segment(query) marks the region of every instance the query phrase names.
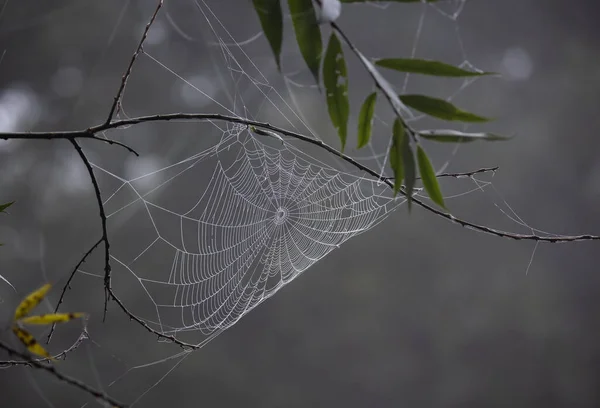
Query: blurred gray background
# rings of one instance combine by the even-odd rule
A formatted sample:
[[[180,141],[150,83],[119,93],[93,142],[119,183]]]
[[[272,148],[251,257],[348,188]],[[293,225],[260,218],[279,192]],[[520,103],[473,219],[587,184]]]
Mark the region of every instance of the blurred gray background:
[[[598,243],[538,245],[486,236],[446,222],[417,208],[410,214],[401,206],[383,223],[342,245],[206,346],[185,358],[160,361],[180,352],[180,348],[158,341],[110,305],[107,321],[102,323],[102,279],[78,274],[63,309],[91,311],[88,327],[91,338],[56,366],[125,402],[147,407],[248,406],[255,407],[364,406],[451,407],[476,406],[591,407],[600,405],[600,353]],[[597,158],[600,102],[598,7],[595,1],[468,0],[456,23],[428,6],[415,56],[461,64],[465,59],[478,68],[502,73],[504,77],[477,80],[452,99],[463,107],[498,119],[492,124],[476,128],[517,135],[511,142],[454,147],[426,145],[437,167],[449,161],[448,171],[465,171],[487,166],[500,166],[498,174],[479,177],[493,183],[484,190],[447,201],[455,215],[487,225],[527,233],[531,231],[508,219],[512,209],[527,225],[557,234],[600,233],[600,162]],[[0,127],[2,131],[79,129],[103,121],[133,50],[154,7],[154,1],[52,1],[21,0],[4,2],[0,22]],[[0,284],[0,321],[6,326],[19,299],[45,281],[57,282],[42,310],[54,306],[69,271],[100,234],[95,200],[84,169],[67,142],[0,142],[0,202],[18,200],[9,215],[0,217],[0,271],[17,289]],[[220,21],[237,42],[253,38],[261,30],[249,0],[167,0],[126,90],[123,107],[129,116],[173,112],[227,112],[223,107],[283,126],[305,131],[289,110],[262,109],[265,96],[233,71],[208,22],[242,62],[244,56],[216,23]],[[94,163],[129,178],[191,155],[219,139],[212,126],[176,123],[134,127],[108,134],[140,150],[142,159],[133,159],[118,148],[87,143],[83,145]],[[339,24],[369,57],[409,56],[424,5],[391,4],[386,8],[345,4]],[[243,49],[272,85],[268,94],[276,104],[275,89],[299,110],[322,140],[337,146],[322,98],[302,64],[287,18],[283,64],[288,83],[277,73],[265,37],[254,38]],[[89,397],[29,368],[0,369],[1,406],[82,406]],[[353,124],[361,102],[373,86],[348,52]],[[461,84],[430,78],[410,78],[407,90],[449,97]],[[56,353],[73,343],[82,330],[79,322],[62,327],[48,348]],[[446,194],[465,192],[477,186],[469,180],[444,181]],[[384,152],[389,127],[377,122],[373,151]],[[124,286],[116,290],[130,306],[141,296],[139,288]],[[98,253],[83,268],[91,274],[101,274],[101,259]],[[104,192],[115,191],[110,179],[99,176]],[[125,233],[114,227],[115,242],[126,246]],[[403,76],[385,73],[401,90]],[[451,1],[439,7],[452,13],[460,4]],[[348,151],[375,167],[365,152]],[[257,76],[248,59],[242,69]],[[4,331],[1,339],[12,341],[10,332]],[[423,127],[442,125],[423,121]]]

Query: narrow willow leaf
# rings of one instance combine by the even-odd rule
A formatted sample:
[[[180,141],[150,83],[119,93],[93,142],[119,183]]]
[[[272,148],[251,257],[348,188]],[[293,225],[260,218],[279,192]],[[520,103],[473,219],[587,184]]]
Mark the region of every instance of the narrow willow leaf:
[[[430,161],[423,148],[419,145],[417,145],[417,155],[419,170],[424,187],[430,198],[441,207],[445,209],[445,206],[443,198],[437,179],[434,169]]]
[[[341,14],[341,4],[340,0],[321,0],[320,2],[321,10],[319,19],[321,23],[329,23],[335,21]]]
[[[406,105],[416,110],[434,117],[445,120],[450,121],[475,122],[488,122],[490,119],[462,110],[450,103],[442,99],[421,95],[409,94],[411,95],[400,95],[400,100]]]
[[[377,92],[372,92],[364,101],[359,114],[358,121],[358,141],[357,148],[361,148],[368,144],[371,138],[373,118],[377,96]]]
[[[31,310],[35,308],[45,296],[51,287],[50,283],[45,285],[28,295],[17,307],[15,312],[14,319],[16,320],[20,319],[28,314]]]
[[[402,155],[404,163],[404,168],[405,186],[408,208],[409,212],[411,209],[412,201],[412,197],[416,180],[416,168],[414,156],[412,149],[409,142],[409,138],[405,136],[402,151]]]
[[[330,37],[323,64],[323,77],[329,114],[333,125],[336,129],[341,142],[341,151],[343,152],[345,147],[347,136],[347,124],[349,113],[348,88],[348,83],[347,70],[340,41],[333,32]]]
[[[16,202],[14,201],[11,202],[3,204],[0,204],[0,213],[5,212],[5,210],[11,206]]]
[[[439,61],[418,59],[398,58],[390,58],[388,59],[380,59],[375,61],[375,64],[382,67],[402,72],[445,77],[468,77],[488,75],[493,75],[496,73],[488,72],[478,72],[465,70],[459,67],[440,62]]]
[[[84,313],[56,313],[54,314],[48,314],[35,316],[25,317],[19,320],[19,322],[24,324],[43,325],[65,322],[84,316]]]
[[[288,0],[288,3],[292,19],[297,42],[303,58],[317,83],[319,83],[319,72],[322,50],[322,42],[320,30],[317,19],[312,0]]]
[[[402,122],[400,119],[396,118],[393,126],[392,145],[389,154],[390,165],[394,172],[394,197],[400,191],[404,177],[403,147],[407,138],[406,131]]]
[[[44,349],[30,333],[16,325],[13,325],[12,330],[21,343],[25,346],[30,353],[35,354],[48,359],[54,360],[52,356]]]
[[[258,15],[262,29],[270,45],[274,55],[278,69],[281,71],[280,60],[280,55],[282,46],[283,34],[283,21],[280,0],[253,0],[254,7]]]
[[[469,133],[453,130],[439,129],[441,130],[424,130],[418,132],[419,136],[429,140],[439,142],[462,143],[466,143],[479,140],[488,141],[502,141],[511,139],[511,137],[499,135],[496,134],[483,132],[479,133]]]

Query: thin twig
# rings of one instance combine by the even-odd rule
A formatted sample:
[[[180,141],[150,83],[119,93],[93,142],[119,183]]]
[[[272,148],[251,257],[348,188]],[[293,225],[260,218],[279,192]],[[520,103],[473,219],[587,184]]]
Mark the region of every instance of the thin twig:
[[[51,132],[8,132],[0,133],[0,140],[63,140],[86,139],[96,140],[111,145],[116,145],[124,148],[135,155],[139,156],[138,152],[129,146],[125,144],[111,139],[98,137],[96,134],[88,129],[84,130]]]
[[[96,389],[74,378],[60,372],[52,365],[47,365],[33,359],[28,355],[18,351],[1,341],[0,342],[0,348],[3,349],[11,355],[22,359],[23,360],[28,362],[31,367],[45,371],[51,374],[60,381],[61,381],[79,389],[93,396],[98,399],[117,407],[126,407],[126,405],[114,399],[102,391]]]
[[[128,79],[131,74],[132,70],[137,58],[143,49],[143,45],[147,37],[148,33],[156,18],[163,4],[163,0],[159,0],[156,8],[152,16],[146,26],[137,48],[132,57],[126,71],[123,76],[117,93],[114,98],[110,111],[106,120],[104,124],[109,124],[111,121],[116,111],[125,88]]]
[[[494,173],[500,168],[497,166],[493,167],[481,168],[477,170],[465,172],[449,173],[445,173],[437,174],[436,177],[441,178],[441,177],[462,178],[471,178],[477,174],[488,173]]]
[[[600,240],[600,236],[588,234],[578,235],[568,235],[542,236],[534,234],[523,234],[513,233],[485,226],[472,223],[453,216],[452,214],[446,213],[413,197],[413,201],[425,209],[441,217],[458,224],[465,228],[474,230],[503,238],[507,238],[515,240],[526,240],[538,242],[557,243],[561,243],[581,241]]]
[[[500,168],[497,166],[491,167],[481,168],[476,170],[464,172],[448,173],[441,173],[436,175],[437,178],[454,178],[458,179],[463,178],[473,178],[476,174],[490,173],[494,173]],[[395,177],[385,177],[385,179],[390,181],[395,180]],[[421,177],[417,177],[417,179],[421,179]]]
[[[54,311],[54,313],[57,313],[66,293],[67,289],[70,289],[70,284],[76,273],[80,267],[96,248],[103,242],[103,238],[101,237],[84,255],[76,265],[72,271],[67,281],[63,287],[62,291]],[[56,326],[56,323],[54,323],[51,328],[46,341],[47,345],[50,342]]]
[[[110,145],[116,145],[124,148],[138,157],[140,156],[138,152],[126,144],[121,142],[116,141],[111,139],[98,137],[95,134],[91,139],[100,141],[106,143]]]
[[[185,350],[194,350],[198,349],[202,347],[203,343],[195,344],[184,342],[180,340],[173,336],[162,333],[156,330],[151,327],[143,320],[131,312],[114,292],[110,286],[107,291],[111,297],[115,302],[130,319],[135,321],[143,327],[148,331],[153,334],[160,338],[171,341],[171,342],[180,346]]]
[[[107,219],[103,203],[99,186],[91,165],[85,154],[79,145],[76,140],[70,140],[84,164],[90,177],[94,190],[99,210],[99,215],[101,220],[102,236],[100,241],[104,242],[105,264],[104,268],[105,274],[104,278],[105,290],[105,301],[103,319],[105,321],[108,306],[108,302],[110,294],[111,282],[110,250],[110,246],[107,229]]]

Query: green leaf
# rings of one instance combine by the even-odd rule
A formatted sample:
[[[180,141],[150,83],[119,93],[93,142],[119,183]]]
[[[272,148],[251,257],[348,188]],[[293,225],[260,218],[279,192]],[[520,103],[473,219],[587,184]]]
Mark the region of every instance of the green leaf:
[[[400,190],[404,176],[404,172],[403,147],[407,138],[406,132],[403,124],[400,119],[396,118],[393,126],[392,145],[389,154],[390,165],[394,172],[394,195],[395,197]]]
[[[479,140],[488,141],[502,141],[511,139],[511,137],[499,135],[491,133],[482,132],[478,133],[469,133],[452,130],[441,129],[439,130],[424,130],[418,132],[419,136],[429,140],[438,142],[461,143],[466,143]]]
[[[2,204],[0,204],[0,213],[6,212],[4,211],[15,203],[15,201],[13,201],[8,203]]]
[[[419,145],[417,145],[417,156],[419,169],[422,181],[426,191],[431,199],[442,208],[446,209],[444,202],[434,169],[430,161],[423,148]]]
[[[390,58],[388,59],[380,59],[375,61],[375,64],[382,67],[402,72],[413,73],[446,77],[468,77],[488,75],[493,75],[496,73],[488,72],[480,72],[470,71],[451,65],[437,61],[419,59],[397,58]]]
[[[412,201],[412,197],[416,179],[416,168],[414,156],[412,149],[409,142],[409,138],[405,136],[402,151],[402,155],[404,163],[405,188],[408,207],[409,212],[411,209]]]
[[[262,29],[271,47],[274,54],[278,70],[281,71],[280,60],[280,56],[283,38],[283,21],[280,0],[253,0],[254,7],[258,15]]]
[[[414,157],[410,143],[410,139],[403,123],[398,117],[393,124],[392,146],[389,155],[390,165],[394,171],[394,196],[399,192],[404,179],[405,193],[408,204],[409,211],[410,211],[412,202],[412,196],[416,179],[416,169]]]
[[[357,148],[361,148],[368,144],[371,137],[373,117],[374,113],[377,95],[377,92],[372,92],[364,101],[359,114],[358,121],[358,143]]]
[[[475,122],[488,122],[490,119],[462,110],[450,103],[442,99],[421,95],[409,94],[411,95],[400,95],[399,98],[404,104],[416,110],[434,117],[445,120],[450,121]]]
[[[312,0],[288,0],[288,4],[290,10],[297,42],[303,57],[316,82],[319,83],[319,72],[322,50],[322,43],[320,29],[313,5]]]
[[[330,37],[323,64],[323,79],[325,88],[329,114],[333,125],[336,129],[341,142],[341,151],[343,152],[346,143],[347,135],[347,125],[350,108],[348,98],[348,83],[347,70],[340,41],[333,32]]]

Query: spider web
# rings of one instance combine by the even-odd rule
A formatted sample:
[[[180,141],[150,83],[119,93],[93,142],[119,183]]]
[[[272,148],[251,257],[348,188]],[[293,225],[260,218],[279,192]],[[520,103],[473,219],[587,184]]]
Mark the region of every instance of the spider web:
[[[170,152],[154,151],[155,161],[136,162],[128,168],[113,171],[110,165],[93,163],[99,176],[105,176],[103,189],[111,236],[115,290],[124,294],[127,306],[158,332],[201,344],[236,323],[240,318],[349,239],[372,228],[405,201],[402,197],[394,198],[386,185],[356,170],[338,158],[288,137],[258,135],[245,125],[211,121],[194,124],[178,124],[178,140],[168,147]],[[319,94],[296,50],[283,49],[284,73],[275,73],[272,55],[251,58],[256,47],[265,50],[260,30],[242,40],[232,31],[237,28],[248,36],[223,3],[188,2],[187,14],[166,5],[165,19],[159,19],[151,29],[148,42],[136,68],[169,79],[179,94],[175,101],[207,111],[214,109],[225,114],[272,122],[329,143],[336,143],[328,130],[321,139],[323,125],[311,119],[314,114],[304,100],[308,96],[319,99]],[[446,20],[455,31],[463,66],[471,66],[464,53],[456,21],[466,2],[451,0],[434,4],[417,5],[407,17],[417,22],[415,36],[406,44],[414,57],[428,12]],[[162,43],[170,32],[187,44],[202,44],[202,56],[210,55],[210,74],[205,61],[194,74],[164,63]],[[365,153],[354,151],[349,154],[385,174],[391,114],[380,109],[375,127],[384,130],[370,142]],[[124,94],[119,116],[125,119],[136,106],[128,100],[136,87],[134,74]],[[474,81],[466,80],[446,98],[450,100]],[[456,196],[483,189],[488,182],[482,182],[466,192],[461,190]],[[136,286],[150,303],[130,295]],[[372,3],[361,7],[378,9],[391,6]],[[401,90],[406,92],[410,77],[405,75]],[[415,116],[412,121],[426,121],[423,116]],[[235,20],[225,26],[224,17]],[[287,15],[285,25],[289,29],[291,22]]]
[[[109,220],[120,218],[121,214],[141,211],[150,223],[154,234],[146,234],[145,241],[151,241],[131,260],[115,255],[115,261],[135,277],[155,304],[158,317],[157,329],[166,334],[176,334],[180,331],[199,330],[206,334],[229,327],[250,310],[350,238],[374,226],[402,201],[392,199],[385,186],[375,181],[344,172],[317,160],[286,142],[271,146],[258,139],[244,126],[235,126],[225,132],[219,144],[168,167],[134,179],[126,180],[104,204],[108,209],[124,195],[133,194],[138,198],[109,213]],[[146,178],[166,179],[149,189]],[[184,186],[192,186],[183,195],[178,193]],[[206,177],[206,169],[213,169],[210,177]]]

